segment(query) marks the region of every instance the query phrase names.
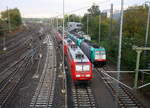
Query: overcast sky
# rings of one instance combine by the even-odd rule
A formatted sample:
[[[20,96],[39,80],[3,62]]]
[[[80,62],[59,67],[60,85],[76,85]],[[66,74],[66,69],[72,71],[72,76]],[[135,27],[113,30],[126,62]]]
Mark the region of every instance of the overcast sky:
[[[23,17],[52,17],[57,15],[58,14],[62,14],[62,1],[64,0],[0,0],[0,11],[1,11],[5,10],[7,6],[10,8],[15,8],[15,7],[19,8]],[[110,4],[112,3],[114,4],[114,8],[115,10],[119,10],[120,8],[120,1],[122,0],[65,0],[65,11],[66,13],[70,12],[70,14],[75,14],[82,15],[86,12],[87,12],[88,7],[92,5],[94,3],[98,5],[99,5],[101,10],[106,10],[110,9]],[[124,7],[127,8],[129,6],[142,4],[146,1],[149,1],[147,0],[124,0]],[[73,11],[76,10],[77,10],[79,11]],[[77,9],[82,9],[80,10]]]

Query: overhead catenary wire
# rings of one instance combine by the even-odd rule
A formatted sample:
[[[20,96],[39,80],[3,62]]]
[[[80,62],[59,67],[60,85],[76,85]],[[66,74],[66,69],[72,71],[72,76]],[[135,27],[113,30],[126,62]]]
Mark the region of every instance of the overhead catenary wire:
[[[71,10],[65,12],[65,14],[71,14],[71,13],[77,12],[82,10],[87,9],[91,7],[91,5],[86,6],[79,8]],[[115,2],[115,1],[119,1],[119,0],[106,0],[106,1],[97,2],[93,4],[96,4],[96,5],[103,5],[103,4],[109,3],[112,4],[113,2]],[[62,16],[62,14],[58,14],[58,15],[56,15],[53,17]],[[133,5],[141,5],[141,3],[140,2],[136,4]],[[104,11],[110,11],[110,9],[104,9]],[[119,8],[117,8],[116,10],[119,10]],[[126,5],[125,3],[124,4]],[[115,6],[112,6],[115,7]],[[145,0],[146,1],[146,0]],[[125,7],[124,7],[125,8]],[[115,8],[114,8],[115,9]]]
[[[90,8],[92,6],[90,5],[88,6],[87,6],[76,9],[69,11],[65,12],[65,14],[69,14],[72,13],[83,10],[84,9]],[[96,3],[96,5],[101,4],[110,3],[111,0],[107,0],[102,2]],[[59,14],[53,17],[61,16],[64,14]]]
[[[99,36],[98,41],[99,39],[99,43],[100,45],[100,41],[101,31],[101,12],[99,15]]]

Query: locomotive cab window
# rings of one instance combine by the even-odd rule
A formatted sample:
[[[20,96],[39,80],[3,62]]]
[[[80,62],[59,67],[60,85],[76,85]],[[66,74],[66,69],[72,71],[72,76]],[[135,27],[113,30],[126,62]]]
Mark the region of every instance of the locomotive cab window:
[[[71,40],[67,40],[68,43],[72,43],[72,41]]]
[[[72,50],[73,49],[76,49],[78,47],[75,45],[71,45]]]
[[[76,54],[76,59],[83,59],[84,57],[84,55],[82,54]]]

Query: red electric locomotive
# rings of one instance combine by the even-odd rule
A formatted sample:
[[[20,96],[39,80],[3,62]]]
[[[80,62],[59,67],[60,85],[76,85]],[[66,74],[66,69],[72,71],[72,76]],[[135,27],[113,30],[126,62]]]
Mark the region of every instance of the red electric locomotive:
[[[91,63],[87,57],[78,46],[74,45],[69,45],[71,46],[68,46],[67,58],[69,66],[69,69],[71,73],[71,76],[73,80],[73,81],[77,82],[75,81],[87,81],[92,79],[92,65]]]
[[[62,43],[62,35],[58,32],[57,31],[55,35],[58,42],[58,43]]]
[[[70,38],[66,37],[64,37],[64,54],[67,55],[68,47],[68,46],[75,45],[75,44]]]

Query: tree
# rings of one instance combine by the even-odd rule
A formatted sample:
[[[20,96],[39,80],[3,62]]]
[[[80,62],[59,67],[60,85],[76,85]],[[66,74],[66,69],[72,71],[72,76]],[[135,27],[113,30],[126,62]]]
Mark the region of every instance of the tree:
[[[146,5],[144,6],[135,6],[129,7],[126,11],[125,9],[124,16],[123,33],[123,45],[122,49],[123,47],[122,54],[122,63],[127,67],[132,70],[135,68],[136,56],[136,52],[132,50],[132,47],[133,45],[142,46],[144,45],[145,39],[146,28],[147,20],[148,6]],[[141,61],[140,65],[141,67],[139,68],[144,68],[145,62],[149,61],[145,59],[144,60],[144,56],[141,56]],[[150,43],[150,40],[147,42]],[[146,56],[149,58],[150,56]],[[129,56],[126,55],[131,55]]]
[[[8,30],[7,23],[1,19],[0,20],[0,36],[5,34],[3,33]]]
[[[108,37],[109,22],[109,17],[108,19],[105,13],[100,13],[99,6],[98,6],[94,4],[91,6],[92,7],[88,9],[88,13],[84,14],[83,18],[82,19],[83,26],[83,30],[86,34],[87,28],[87,17],[88,19],[88,25],[89,31],[88,29],[89,33],[88,34],[90,35],[92,39],[97,41],[98,43],[99,31],[99,22],[100,24],[99,20],[100,22],[99,17],[100,14],[101,16],[101,22],[102,20],[101,25],[101,39],[105,40],[104,39],[107,35]]]
[[[3,27],[2,24],[2,20],[0,18],[0,35],[4,34],[3,33],[2,31]]]
[[[91,8],[88,9],[89,14],[92,16],[96,16],[100,14],[99,6],[98,6],[94,4],[93,4]]]
[[[147,10],[148,12],[147,8],[146,8],[143,6],[136,6],[132,7],[129,7],[124,13],[124,21],[123,30],[124,36],[130,38],[134,38],[138,40],[141,40],[141,42],[144,42],[145,34],[146,27],[147,15]]]
[[[11,19],[10,22],[12,27],[15,28],[21,25],[22,23],[21,15],[19,9],[15,8],[14,9],[10,9],[7,11],[3,11],[1,14],[3,20],[5,20],[8,24],[8,13],[9,11],[10,19]]]
[[[70,14],[72,15],[65,15],[65,23],[67,23],[68,21],[69,18],[69,22],[76,22],[80,22],[81,17],[74,14]]]

